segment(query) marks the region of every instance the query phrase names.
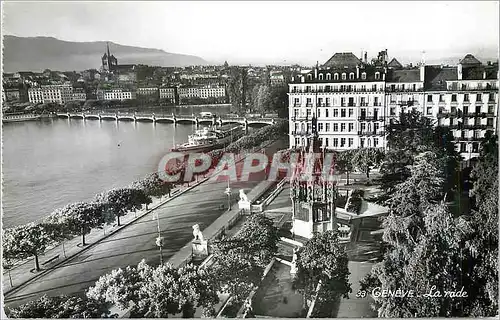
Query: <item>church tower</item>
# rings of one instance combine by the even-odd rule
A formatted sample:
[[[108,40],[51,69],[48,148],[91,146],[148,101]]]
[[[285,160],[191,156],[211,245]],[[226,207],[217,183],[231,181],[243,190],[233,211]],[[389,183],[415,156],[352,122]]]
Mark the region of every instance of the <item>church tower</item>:
[[[325,150],[321,151],[317,128],[317,119],[315,114],[313,114],[312,123],[312,129],[307,141],[307,147],[299,150],[297,156],[297,162],[295,166],[292,170],[292,177],[290,183],[290,194],[292,201],[292,211],[293,217],[292,234],[307,238],[312,238],[314,232],[321,232],[337,229],[337,225],[335,211],[336,187],[335,182],[330,179],[330,172],[325,173],[323,168],[325,160]]]
[[[111,72],[112,71],[116,68],[113,68],[118,65],[117,60],[114,56],[110,54],[109,45],[108,41],[106,44],[106,51],[102,57],[101,59],[102,61],[102,67],[101,67],[103,71]]]

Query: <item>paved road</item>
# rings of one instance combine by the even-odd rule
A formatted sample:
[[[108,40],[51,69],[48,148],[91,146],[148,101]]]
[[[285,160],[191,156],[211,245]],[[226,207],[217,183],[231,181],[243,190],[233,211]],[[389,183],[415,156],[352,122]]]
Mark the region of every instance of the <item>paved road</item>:
[[[50,296],[61,294],[81,294],[101,276],[117,268],[137,264],[143,259],[152,264],[159,264],[159,251],[155,244],[155,240],[157,236],[157,222],[150,213],[127,227],[53,270],[39,279],[32,282],[19,290],[7,295],[5,302],[7,307],[13,307],[46,294]],[[199,224],[202,230],[208,226],[222,214],[220,204],[227,204],[227,197],[224,192],[228,182],[205,182],[155,210],[159,215],[162,235],[165,239],[165,246],[163,250],[163,258],[166,262],[172,255],[192,239],[192,228],[193,224]],[[251,175],[253,179],[247,182],[230,183],[233,190],[233,204],[238,201],[238,190],[243,188],[248,190],[256,186],[264,177],[264,173]],[[276,147],[265,149],[268,155],[274,153]]]

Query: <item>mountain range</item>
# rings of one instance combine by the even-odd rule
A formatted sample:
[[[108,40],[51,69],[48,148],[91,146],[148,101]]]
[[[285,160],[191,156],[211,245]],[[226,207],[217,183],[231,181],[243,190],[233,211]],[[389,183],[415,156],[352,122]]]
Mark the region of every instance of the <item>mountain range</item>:
[[[61,71],[79,71],[89,69],[99,69],[101,65],[101,58],[106,50],[106,41],[82,42],[63,41],[52,37],[19,37],[5,34],[3,41],[3,66],[4,72],[31,71],[39,72],[47,69]],[[165,52],[164,50],[121,45],[109,41],[110,52],[118,59],[118,64],[144,64],[152,66],[172,66],[207,65],[207,61],[197,56]]]

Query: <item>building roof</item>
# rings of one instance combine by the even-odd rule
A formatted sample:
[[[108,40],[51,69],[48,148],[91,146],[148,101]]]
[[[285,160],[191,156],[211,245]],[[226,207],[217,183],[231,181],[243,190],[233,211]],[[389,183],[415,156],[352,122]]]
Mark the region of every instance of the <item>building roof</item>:
[[[465,80],[492,80],[497,79],[498,71],[498,65],[494,66],[488,66],[478,65],[480,66],[475,66],[471,67],[463,68],[462,75],[462,79]]]
[[[394,58],[388,63],[387,67],[390,68],[401,68],[403,67],[401,63],[398,62],[396,58]]]
[[[457,67],[452,67],[430,66],[425,66],[425,89],[438,90],[447,90],[446,81],[458,80]]]
[[[467,54],[464,58],[460,60],[459,64],[466,65],[481,65],[481,62],[475,58],[472,54]]]
[[[346,52],[344,53],[335,53],[323,66],[323,67],[327,67],[327,66],[340,68],[345,67],[354,67],[361,64],[361,60],[360,60],[351,52]]]
[[[388,70],[387,81],[390,82],[406,83],[407,82],[420,82],[420,70],[418,69],[406,69],[404,70]]]

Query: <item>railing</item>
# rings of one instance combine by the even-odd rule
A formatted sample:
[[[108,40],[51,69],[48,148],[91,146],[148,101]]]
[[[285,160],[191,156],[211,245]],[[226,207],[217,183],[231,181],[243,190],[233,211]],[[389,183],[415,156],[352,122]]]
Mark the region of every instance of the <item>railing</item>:
[[[446,89],[449,91],[485,91],[498,90],[497,86],[495,85],[492,85],[488,86],[479,88],[475,87],[476,88],[470,87],[466,87],[450,86]]]
[[[386,91],[389,92],[422,92],[424,91],[423,88],[413,89],[405,89],[395,88],[393,89],[389,87],[386,87]]]
[[[306,130],[302,131],[303,130],[298,130],[296,131],[292,131],[292,135],[309,135],[310,133],[310,132]]]
[[[384,135],[385,133],[384,131],[380,131],[374,130],[370,131],[366,130],[364,131],[358,131],[358,135]]]

